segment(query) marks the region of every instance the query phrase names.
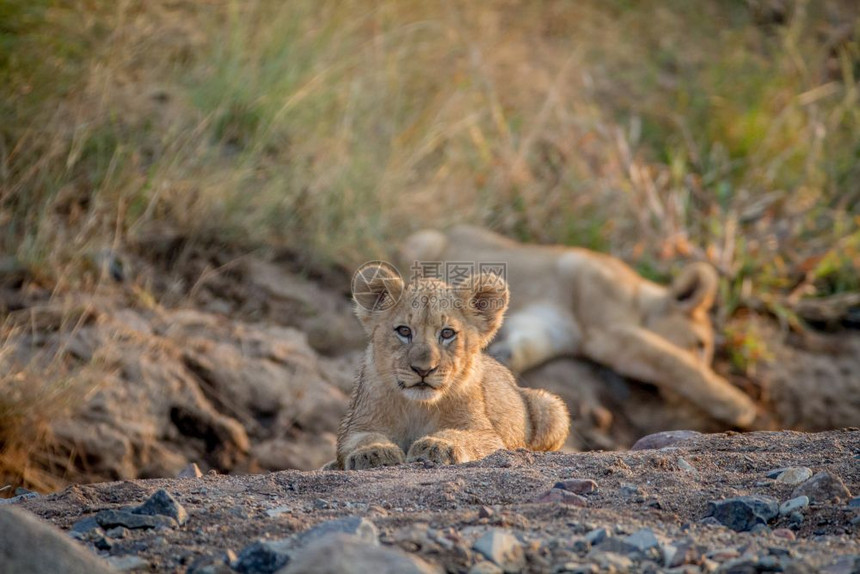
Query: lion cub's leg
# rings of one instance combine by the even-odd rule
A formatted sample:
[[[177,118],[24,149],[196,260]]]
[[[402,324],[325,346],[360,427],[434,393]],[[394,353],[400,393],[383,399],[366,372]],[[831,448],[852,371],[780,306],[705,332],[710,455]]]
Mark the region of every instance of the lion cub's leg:
[[[441,464],[455,464],[483,458],[496,451],[505,447],[501,438],[493,431],[480,431],[447,429],[426,436],[414,442],[409,449],[407,456],[407,462],[423,461],[430,461]]]
[[[739,427],[749,427],[757,415],[756,407],[751,398],[711,370],[697,362],[692,356],[652,332],[637,327],[617,327],[613,329],[596,331],[585,341],[584,352],[589,358],[608,366],[620,374],[654,384],[662,388],[670,389],[704,410],[714,418]]]
[[[552,358],[576,352],[581,337],[578,326],[574,318],[564,311],[549,305],[533,305],[509,316],[503,326],[500,338],[490,346],[489,353],[515,372],[521,373]]]
[[[405,459],[403,450],[386,436],[382,433],[370,432],[356,432],[347,437],[343,442],[342,451],[345,455],[343,459],[343,470],[359,470],[384,466],[390,466],[403,463]]]
[[[520,390],[528,411],[531,434],[527,445],[531,449],[541,451],[552,451],[560,449],[564,444],[569,433],[570,421],[568,410],[565,404],[559,397],[540,389],[521,388]]]

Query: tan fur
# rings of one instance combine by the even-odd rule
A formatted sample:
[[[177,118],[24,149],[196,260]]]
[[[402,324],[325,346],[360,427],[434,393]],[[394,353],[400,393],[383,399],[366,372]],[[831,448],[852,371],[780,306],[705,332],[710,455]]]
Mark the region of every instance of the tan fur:
[[[361,469],[422,460],[450,465],[482,458],[497,450],[525,447],[537,450],[556,450],[564,444],[569,428],[569,416],[562,400],[546,392],[519,388],[511,371],[483,352],[499,328],[508,302],[508,288],[503,279],[492,275],[475,276],[459,287],[432,280],[418,280],[408,287],[384,266],[364,269],[357,278],[355,291],[356,311],[370,338],[348,411],[339,431],[336,460],[327,469]],[[413,335],[407,339],[397,332],[398,327],[408,327]],[[446,342],[443,329],[452,329],[457,334]]]
[[[710,369],[713,352],[713,332],[708,316],[717,288],[716,272],[707,264],[697,263],[687,267],[669,288],[645,280],[617,258],[583,249],[558,246],[525,245],[480,228],[459,226],[444,234],[437,231],[421,231],[408,238],[401,252],[406,266],[416,261],[450,261],[505,264],[512,297],[510,312],[498,340],[489,351],[518,373],[558,356],[579,355],[608,366],[617,372],[679,394],[721,421],[740,427],[750,426],[756,415],[755,405],[750,398]]]

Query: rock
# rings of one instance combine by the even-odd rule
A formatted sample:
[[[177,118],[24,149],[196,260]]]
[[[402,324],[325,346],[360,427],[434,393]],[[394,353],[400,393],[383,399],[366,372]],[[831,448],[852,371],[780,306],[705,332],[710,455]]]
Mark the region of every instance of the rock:
[[[234,571],[230,567],[231,563],[236,560],[236,554],[230,550],[211,555],[200,556],[194,560],[188,568],[185,574],[230,574]]]
[[[379,545],[378,535],[378,531],[374,523],[360,516],[351,516],[351,517],[323,522],[311,528],[296,535],[293,540],[295,546],[301,546],[309,544],[325,536],[332,534],[348,534],[367,544],[375,545]]]
[[[839,477],[828,472],[824,471],[816,474],[808,480],[797,486],[792,493],[792,497],[808,496],[811,503],[822,503],[841,499],[846,500],[850,498],[851,494]]]
[[[525,554],[518,539],[508,532],[500,529],[494,529],[487,532],[474,543],[473,549],[502,568],[504,572],[520,572],[525,566]]]
[[[753,557],[744,556],[724,562],[716,571],[720,574],[756,574],[760,571],[758,560]]]
[[[598,492],[598,485],[594,480],[588,479],[568,479],[556,482],[553,488],[571,492],[580,495],[590,494]]]
[[[553,503],[559,503],[572,506],[583,507],[587,506],[587,502],[585,498],[569,491],[556,488],[554,488],[535,499],[535,502],[542,503],[552,502]]]
[[[113,547],[113,543],[107,537],[103,536],[98,536],[93,542],[93,544],[97,550],[108,551]]]
[[[113,571],[108,565],[70,539],[59,530],[40,520],[29,512],[16,508],[0,507],[0,558],[0,571],[18,574],[37,574],[59,572],[66,574],[108,574]]]
[[[289,553],[289,539],[282,539],[273,541],[260,541],[253,543],[242,550],[232,565],[233,569],[243,574],[271,574],[281,569],[289,563],[291,557]]]
[[[137,556],[129,555],[130,556],[110,557],[107,560],[110,565],[116,570],[122,572],[127,572],[149,568],[149,563],[145,560]]]
[[[793,467],[784,469],[774,478],[777,483],[795,486],[809,479],[812,475],[812,471],[806,467]]]
[[[288,506],[280,506],[275,508],[267,509],[265,512],[267,516],[272,517],[276,517],[285,514],[292,513],[292,508]]]
[[[13,497],[6,499],[0,499],[0,505],[10,505],[25,501],[30,499],[37,498],[39,495],[36,493],[27,491],[26,493],[17,495]]]
[[[154,516],[167,516],[173,518],[180,525],[184,525],[188,519],[188,513],[178,501],[164,489],[158,489],[146,502],[130,511],[135,514]]]
[[[848,506],[852,508],[860,508],[860,497],[854,497],[848,501]]]
[[[493,516],[495,511],[491,508],[486,506],[481,506],[480,510],[479,508],[478,514],[479,518],[489,518]]]
[[[857,574],[860,570],[860,555],[847,555],[845,556],[840,556],[821,570],[821,574]]]
[[[764,524],[755,524],[749,531],[750,533],[755,534],[766,533],[770,533],[771,529],[768,525]]]
[[[699,521],[700,524],[707,526],[711,526],[722,527],[723,525],[721,522],[712,516],[706,516]]]
[[[492,562],[488,560],[482,560],[471,567],[467,574],[502,574],[502,569],[498,566]]]
[[[809,497],[805,496],[799,496],[788,500],[781,504],[779,510],[779,514],[783,516],[787,516],[798,510],[808,507],[810,502]]]
[[[177,474],[177,478],[183,479],[188,478],[199,478],[203,476],[203,474],[199,467],[196,463],[191,463],[186,466]]]
[[[718,501],[710,501],[708,515],[712,516],[722,524],[738,532],[748,531],[758,524],[765,524],[778,515],[779,509],[777,501],[769,497],[755,496],[742,496]]]
[[[629,572],[633,565],[632,559],[612,552],[596,551],[592,551],[587,557],[598,564],[602,571],[614,572],[620,574]]]
[[[774,537],[781,538],[787,540],[792,541],[796,539],[795,533],[791,530],[786,528],[773,529],[772,534]]]
[[[691,473],[696,473],[698,472],[693,465],[683,458],[679,457],[677,460],[678,467],[683,471]]]
[[[625,543],[635,548],[640,552],[644,552],[651,548],[659,547],[660,543],[655,534],[650,528],[642,528],[636,532],[622,539]]]
[[[681,441],[701,436],[700,432],[689,430],[675,430],[673,431],[666,431],[655,433],[642,437],[632,446],[630,450],[645,450],[658,449],[674,445]]]
[[[101,530],[101,527],[97,520],[92,515],[74,523],[70,529],[70,533],[87,534],[91,532],[97,532]]]
[[[598,528],[592,530],[585,535],[585,539],[590,545],[595,546],[599,545],[607,538],[611,536],[611,534],[609,530],[605,528]]]
[[[170,517],[158,515],[153,516],[137,514],[128,511],[118,510],[103,510],[95,515],[95,519],[98,524],[105,529],[119,526],[123,526],[130,529],[141,529],[164,527],[169,528],[173,528],[177,526],[176,521]]]
[[[128,535],[129,531],[127,528],[120,526],[111,528],[106,531],[105,534],[107,536],[114,539],[123,539]]]
[[[420,559],[393,548],[370,544],[358,537],[341,533],[334,533],[323,536],[296,553],[294,558],[280,574],[339,574],[345,572],[367,572],[377,574],[434,574],[442,572]]]

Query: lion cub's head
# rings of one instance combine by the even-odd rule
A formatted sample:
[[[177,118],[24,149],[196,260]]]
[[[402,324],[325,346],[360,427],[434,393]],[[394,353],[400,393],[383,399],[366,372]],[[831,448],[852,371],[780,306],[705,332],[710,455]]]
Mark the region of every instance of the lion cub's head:
[[[403,393],[408,399],[431,403],[448,393],[457,392],[458,386],[469,380],[469,374],[480,358],[480,353],[489,343],[500,327],[509,299],[508,286],[502,277],[492,274],[474,275],[459,283],[452,285],[433,279],[419,279],[406,286],[394,268],[385,264],[371,264],[360,269],[353,280],[353,294],[357,315],[371,339],[370,357],[382,383],[393,393]]]
[[[714,338],[712,326],[708,314],[714,302],[718,285],[718,280],[715,270],[709,265],[702,263],[693,263],[684,269],[667,290],[665,297],[656,300],[650,309],[646,309],[645,326],[681,348],[690,352],[699,360],[708,365],[712,362],[714,349]]]

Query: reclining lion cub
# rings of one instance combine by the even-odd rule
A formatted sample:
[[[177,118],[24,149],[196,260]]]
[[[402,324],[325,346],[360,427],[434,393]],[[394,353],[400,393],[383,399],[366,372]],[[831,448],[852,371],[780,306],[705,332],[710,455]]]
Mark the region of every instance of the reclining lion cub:
[[[386,265],[365,266],[356,276],[353,284],[357,315],[371,339],[337,440],[337,459],[325,468],[355,470],[423,460],[449,465],[482,458],[499,449],[526,447],[537,450],[556,450],[564,444],[570,422],[565,405],[559,398],[544,391],[519,388],[511,372],[483,351],[498,330],[508,303],[508,289],[503,279],[495,275],[476,276],[454,288],[438,280],[421,279],[406,287],[394,270]]]
[[[713,331],[707,314],[713,303],[717,286],[716,272],[706,264],[692,264],[667,288],[644,279],[618,259],[584,249],[559,246],[524,245],[480,228],[459,225],[446,234],[438,231],[421,231],[408,238],[402,250],[403,261],[457,261],[492,263],[505,263],[512,296],[511,310],[498,340],[490,349],[491,354],[507,363],[515,372],[521,372],[557,356],[580,355],[607,366],[621,374],[675,392],[705,410],[714,418],[739,427],[749,427],[756,415],[756,407],[750,398],[710,369],[713,351]]]

